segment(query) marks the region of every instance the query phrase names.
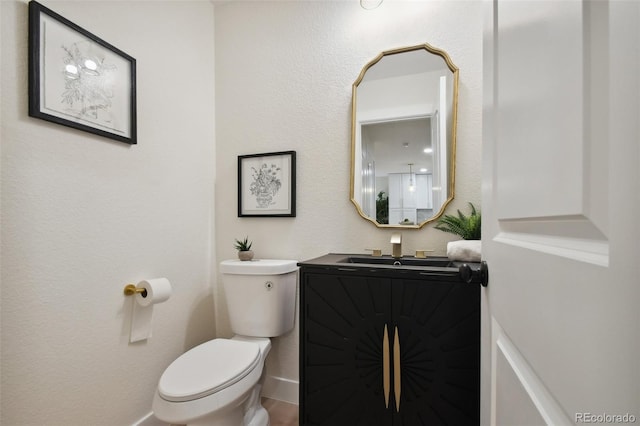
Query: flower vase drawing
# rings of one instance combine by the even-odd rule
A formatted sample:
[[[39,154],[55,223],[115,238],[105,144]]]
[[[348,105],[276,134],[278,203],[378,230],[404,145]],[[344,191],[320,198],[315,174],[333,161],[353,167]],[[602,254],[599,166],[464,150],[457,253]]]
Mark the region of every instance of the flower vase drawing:
[[[273,198],[278,192],[282,185],[279,176],[278,176],[281,169],[274,164],[268,165],[264,162],[258,169],[251,167],[253,180],[250,185],[250,192],[256,198],[257,208],[267,208],[273,204]]]
[[[262,208],[266,208],[270,205],[272,204],[273,197],[270,193],[266,192],[261,192],[256,195],[257,207]]]
[[[254,154],[238,156],[238,217],[253,216],[273,217],[277,216],[288,217],[295,217],[295,151],[286,151],[261,154]]]

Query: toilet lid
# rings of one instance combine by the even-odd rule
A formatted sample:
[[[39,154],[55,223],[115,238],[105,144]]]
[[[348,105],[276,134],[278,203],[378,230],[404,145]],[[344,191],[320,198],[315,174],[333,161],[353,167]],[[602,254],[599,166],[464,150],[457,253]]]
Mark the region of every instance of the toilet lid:
[[[208,396],[237,382],[250,373],[260,363],[260,350],[257,344],[250,342],[222,339],[214,339],[198,346],[188,351],[175,360],[165,371],[159,380],[158,391],[160,396],[165,400],[178,402],[192,400]]]

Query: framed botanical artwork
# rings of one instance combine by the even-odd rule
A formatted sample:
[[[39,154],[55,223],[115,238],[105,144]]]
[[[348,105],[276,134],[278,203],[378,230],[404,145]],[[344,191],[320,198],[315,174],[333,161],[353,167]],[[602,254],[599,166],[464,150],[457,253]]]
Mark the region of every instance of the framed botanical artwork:
[[[238,217],[252,216],[271,217],[296,217],[296,151],[290,151],[268,153],[238,156]]]
[[[32,0],[29,4],[29,116],[38,118],[130,144],[137,144],[136,101],[136,62],[134,58],[37,2]]]

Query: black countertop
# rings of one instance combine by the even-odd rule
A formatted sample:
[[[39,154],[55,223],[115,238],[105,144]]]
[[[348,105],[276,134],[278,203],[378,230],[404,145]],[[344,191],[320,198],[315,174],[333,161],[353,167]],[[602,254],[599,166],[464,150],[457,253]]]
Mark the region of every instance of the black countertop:
[[[460,262],[456,261],[448,262],[449,266],[416,266],[411,264],[412,262],[430,260],[435,260],[442,262],[449,260],[445,257],[430,256],[424,259],[407,256],[395,259],[390,256],[379,257],[368,255],[340,253],[330,253],[319,257],[299,262],[297,265],[308,271],[320,271],[336,273],[343,273],[353,275],[361,274],[381,276],[392,278],[404,278],[433,279],[448,281],[475,283],[486,283],[485,272],[485,264],[477,262]],[[349,257],[357,257],[362,263],[353,263],[349,261]],[[377,263],[386,261],[392,262],[398,260],[400,265]],[[367,259],[371,259],[371,263],[367,263]]]

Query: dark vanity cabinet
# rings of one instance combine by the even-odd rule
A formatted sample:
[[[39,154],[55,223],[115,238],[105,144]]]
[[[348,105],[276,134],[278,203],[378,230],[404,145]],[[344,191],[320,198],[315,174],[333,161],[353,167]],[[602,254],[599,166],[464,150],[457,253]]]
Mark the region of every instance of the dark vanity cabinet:
[[[462,282],[453,268],[407,268],[348,266],[328,262],[325,255],[320,261],[301,262],[300,288],[301,292],[300,425],[348,426],[401,425],[408,426],[431,425],[479,425],[480,305],[480,286],[474,283]]]

